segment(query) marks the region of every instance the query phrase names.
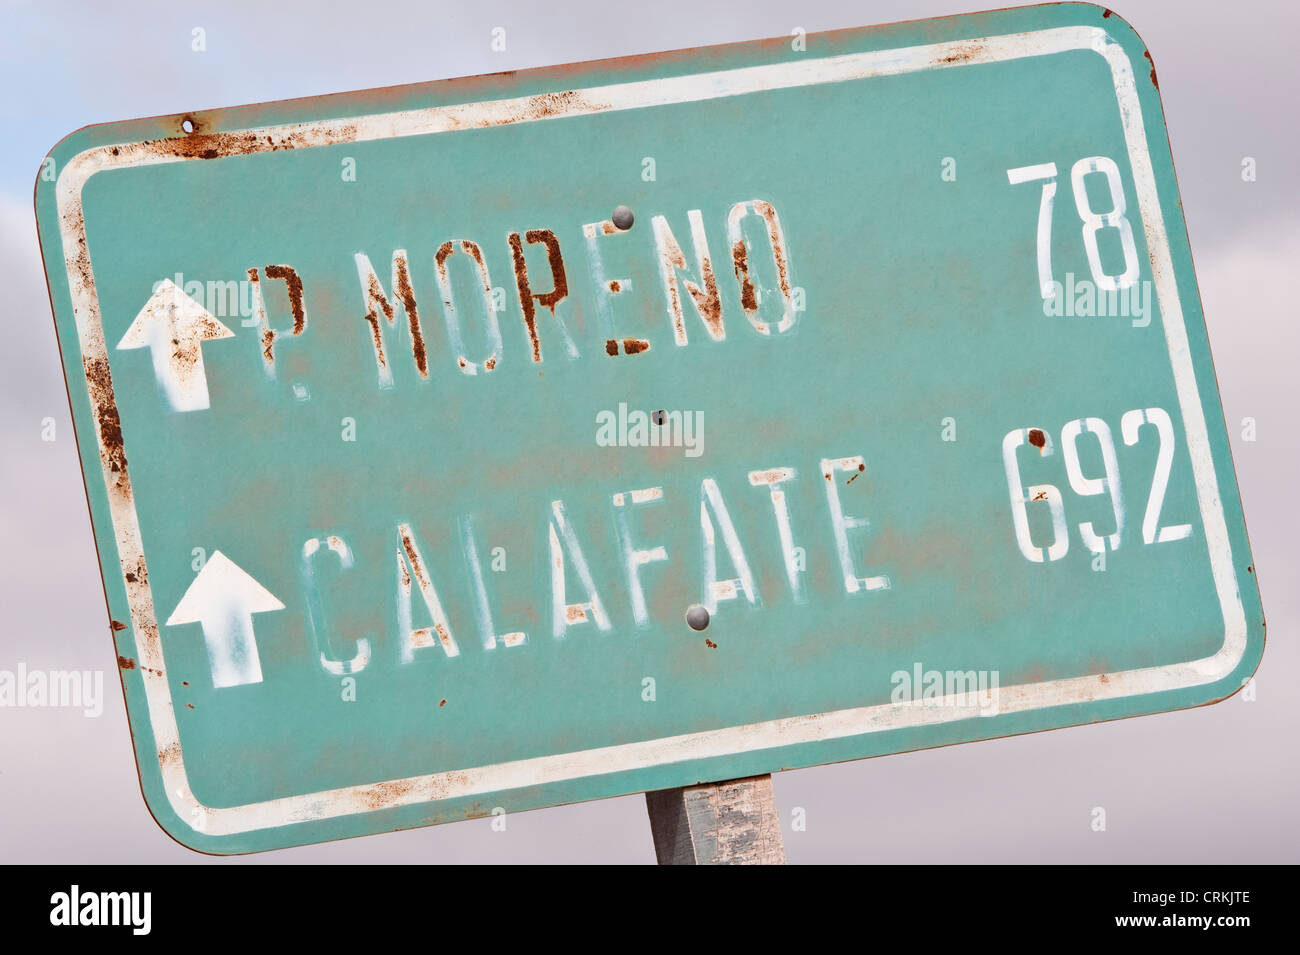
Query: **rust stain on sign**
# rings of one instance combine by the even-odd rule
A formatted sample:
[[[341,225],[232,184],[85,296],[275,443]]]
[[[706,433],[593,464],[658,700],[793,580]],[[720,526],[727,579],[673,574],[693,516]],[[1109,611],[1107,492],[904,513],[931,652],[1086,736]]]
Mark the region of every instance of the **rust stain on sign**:
[[[541,305],[555,315],[557,305],[568,296],[568,283],[557,237],[551,230],[527,230],[525,237],[529,244],[541,244],[546,247],[547,259],[551,274],[551,291],[543,293],[533,292],[529,281],[521,236],[518,232],[509,233],[508,240],[523,317],[531,345],[532,360],[536,363],[542,362],[540,342],[537,325],[536,305]]]
[[[986,52],[987,44],[976,41],[960,44],[954,49],[937,58],[936,63],[949,65],[965,63],[981,56]]]
[[[296,336],[302,334],[306,326],[306,316],[303,298],[303,283],[297,272],[292,267],[285,265],[266,265],[265,272],[268,278],[283,280],[286,284],[293,319],[292,334]]]
[[[374,271],[370,271],[364,276],[367,308],[364,319],[369,325],[377,363],[381,371],[387,371],[388,365],[380,319],[381,314],[391,328],[395,325],[397,304],[401,305],[406,315],[412,344],[412,354],[419,376],[428,378],[428,362],[425,341],[418,306],[411,281],[409,261],[404,250],[397,250],[393,256],[393,281],[395,302],[390,301]]]

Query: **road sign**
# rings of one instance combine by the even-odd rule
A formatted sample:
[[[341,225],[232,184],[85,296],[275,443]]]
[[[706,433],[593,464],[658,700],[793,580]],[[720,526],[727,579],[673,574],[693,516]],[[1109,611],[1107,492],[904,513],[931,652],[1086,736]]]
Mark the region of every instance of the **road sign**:
[[[1230,696],[1252,674],[1263,649],[1263,622],[1152,65],[1133,29],[1101,7],[1062,4],[84,128],[54,148],[36,193],[40,233],[143,789],[157,821],[186,846],[221,853],[263,849],[1188,707]]]

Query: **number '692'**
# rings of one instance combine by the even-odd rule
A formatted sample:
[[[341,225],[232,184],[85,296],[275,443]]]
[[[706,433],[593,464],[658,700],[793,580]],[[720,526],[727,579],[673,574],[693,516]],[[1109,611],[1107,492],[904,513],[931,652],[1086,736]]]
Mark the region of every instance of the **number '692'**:
[[[1026,444],[1037,449],[1043,457],[1055,456],[1056,448],[1048,431],[1038,428],[1021,428],[1008,432],[1002,442],[1003,459],[1009,488],[1013,523],[1019,549],[1029,562],[1059,561],[1069,551],[1070,537],[1064,502],[1060,489],[1050,484],[1023,485],[1017,451]],[[1119,548],[1126,527],[1126,508],[1111,429],[1102,419],[1090,417],[1069,421],[1060,431],[1061,451],[1070,488],[1079,496],[1108,496],[1114,517],[1112,533],[1100,533],[1091,521],[1077,524],[1081,541],[1094,555]],[[1190,537],[1192,530],[1191,524],[1161,525],[1161,512],[1173,462],[1175,437],[1171,418],[1161,407],[1126,411],[1120,421],[1120,430],[1125,446],[1133,446],[1153,431],[1158,444],[1155,468],[1142,521],[1143,544],[1165,543]],[[1104,474],[1092,478],[1084,474],[1080,462],[1078,444],[1084,434],[1092,435],[1100,445]],[[1051,515],[1052,540],[1044,546],[1036,545],[1031,536],[1028,507],[1044,503]]]

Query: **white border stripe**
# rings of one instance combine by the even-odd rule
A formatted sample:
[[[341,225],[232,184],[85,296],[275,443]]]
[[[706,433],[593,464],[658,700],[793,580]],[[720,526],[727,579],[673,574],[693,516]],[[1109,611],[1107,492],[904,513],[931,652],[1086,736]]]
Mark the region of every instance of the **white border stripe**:
[[[1229,674],[1245,653],[1247,628],[1202,410],[1132,67],[1122,47],[1099,28],[1078,26],[587,88],[563,93],[264,128],[245,132],[253,152],[385,139],[697,101],[763,91],[1084,50],[1100,53],[1111,68],[1182,415],[1214,580],[1225,623],[1225,639],[1217,653],[1191,662],[1002,688],[999,695],[1000,714],[1179,689],[1208,683]],[[229,808],[204,807],[190,791],[159,640],[133,498],[124,470],[113,471],[97,424],[112,523],[123,568],[134,570],[135,582],[125,580],[164,786],[173,809],[196,831],[216,836],[645,768],[666,764],[978,717],[979,706],[878,705],[810,715],[288,797]],[[87,365],[108,359],[87,249],[81,195],[88,178],[104,170],[192,160],[172,153],[165,142],[89,149],[69,161],[56,184],[60,225],[83,362]],[[87,387],[97,423],[113,393],[92,383],[88,372]]]

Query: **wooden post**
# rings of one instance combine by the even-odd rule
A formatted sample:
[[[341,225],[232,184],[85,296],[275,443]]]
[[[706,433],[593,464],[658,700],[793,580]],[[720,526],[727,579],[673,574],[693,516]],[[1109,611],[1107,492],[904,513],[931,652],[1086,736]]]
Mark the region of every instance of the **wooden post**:
[[[658,863],[662,865],[757,864],[784,865],[786,861],[771,775],[742,779],[645,793]]]

